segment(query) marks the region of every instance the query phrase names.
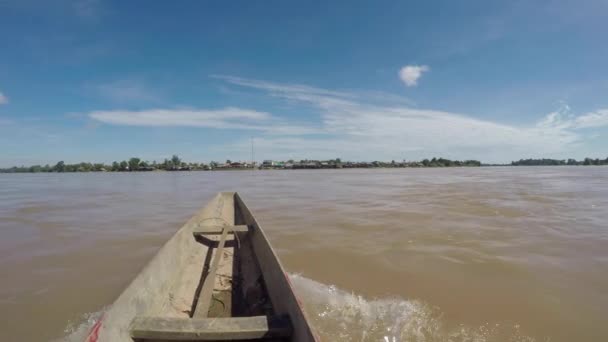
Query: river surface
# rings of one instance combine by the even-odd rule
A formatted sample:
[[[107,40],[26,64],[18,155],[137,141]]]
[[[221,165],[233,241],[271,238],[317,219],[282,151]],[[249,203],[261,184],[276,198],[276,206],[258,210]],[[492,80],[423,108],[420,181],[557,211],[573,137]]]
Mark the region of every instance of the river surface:
[[[227,172],[49,174],[0,174],[0,341],[80,340],[94,321],[119,294],[169,237],[219,191],[238,191],[255,214],[289,273],[318,334],[326,341],[608,341],[608,167],[509,167],[497,168],[402,169]]]

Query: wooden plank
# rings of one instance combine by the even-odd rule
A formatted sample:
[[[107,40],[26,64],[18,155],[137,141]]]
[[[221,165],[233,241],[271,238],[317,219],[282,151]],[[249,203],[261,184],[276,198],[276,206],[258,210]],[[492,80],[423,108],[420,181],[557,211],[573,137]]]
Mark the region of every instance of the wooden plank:
[[[183,267],[173,280],[173,284],[169,290],[168,296],[165,297],[165,301],[154,309],[155,312],[147,312],[146,315],[154,315],[161,312],[163,316],[172,317],[181,317],[188,318],[192,316],[192,312],[194,299],[194,295],[200,283],[202,272],[201,264],[205,263],[205,258],[208,252],[208,248],[205,245],[197,244],[192,248],[191,253],[185,261]]]
[[[248,232],[248,225],[237,225],[235,226],[200,226],[193,228],[193,235],[218,235],[223,233],[223,228],[225,227],[230,231],[227,233],[238,232]]]
[[[220,261],[222,257],[227,235],[228,233],[228,229],[224,228],[221,237],[218,248],[217,249],[209,272],[205,280],[204,279],[204,284],[199,295],[198,302],[194,313],[194,317],[207,317],[209,308],[212,298],[212,294],[215,284],[215,280],[218,267]]]
[[[169,318],[159,317],[135,317],[131,323],[130,328],[131,338],[136,339],[175,340],[183,341],[228,340],[236,340],[289,337],[293,331],[288,316],[254,316],[250,317],[216,318],[198,319]]]

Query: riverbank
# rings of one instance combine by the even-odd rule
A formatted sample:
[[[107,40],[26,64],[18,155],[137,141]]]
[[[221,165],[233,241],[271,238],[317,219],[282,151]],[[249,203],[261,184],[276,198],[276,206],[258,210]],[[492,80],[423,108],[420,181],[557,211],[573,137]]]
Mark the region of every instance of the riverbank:
[[[468,160],[462,161],[439,158],[425,159],[421,161],[384,162],[380,161],[362,162],[340,161],[342,159],[322,160],[278,161],[265,160],[261,163],[255,162],[247,162],[226,160],[225,164],[213,161],[208,163],[184,162],[175,154],[171,159],[166,159],[161,163],[144,161],[136,157],[109,165],[102,163],[95,163],[83,162],[75,164],[70,164],[60,161],[53,166],[48,165],[39,165],[15,167],[0,169],[1,173],[22,173],[71,172],[123,172],[178,171],[200,171],[233,170],[274,169],[332,169],[355,168],[390,168],[425,167],[481,167],[481,162],[474,160]]]
[[[348,169],[357,168],[362,169],[385,168],[432,168],[455,167],[538,166],[599,166],[608,165],[608,159],[598,159],[586,158],[580,162],[574,159],[522,159],[506,164],[496,164],[482,163],[476,160],[467,160],[463,161],[440,158],[425,159],[421,161],[382,162],[382,161],[363,162],[341,161],[341,159],[323,160],[278,161],[266,160],[261,163],[255,162],[233,162],[228,160],[224,163],[213,162],[208,163],[184,162],[175,154],[171,159],[166,159],[161,163],[143,161],[139,158],[132,158],[128,161],[114,162],[110,165],[102,163],[93,163],[83,162],[75,164],[65,164],[62,160],[53,166],[48,165],[42,165],[25,166],[0,169],[0,173],[49,173],[56,172],[60,173],[91,172],[149,172],[166,171],[170,172],[181,171],[230,171],[273,170],[325,169]]]

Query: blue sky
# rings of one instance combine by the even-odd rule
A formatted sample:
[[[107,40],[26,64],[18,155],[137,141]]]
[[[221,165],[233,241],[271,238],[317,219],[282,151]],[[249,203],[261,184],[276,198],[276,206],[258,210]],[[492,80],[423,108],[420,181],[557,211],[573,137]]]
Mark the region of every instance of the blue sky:
[[[50,1],[0,1],[0,152],[0,166],[42,163],[121,160],[135,155],[153,161],[177,154],[190,161],[250,159],[251,139],[255,141],[256,159],[340,158],[354,160],[415,160],[432,156],[498,162],[530,157],[608,157],[608,3],[604,1],[330,1],[181,1],[177,2],[143,1],[64,0]]]

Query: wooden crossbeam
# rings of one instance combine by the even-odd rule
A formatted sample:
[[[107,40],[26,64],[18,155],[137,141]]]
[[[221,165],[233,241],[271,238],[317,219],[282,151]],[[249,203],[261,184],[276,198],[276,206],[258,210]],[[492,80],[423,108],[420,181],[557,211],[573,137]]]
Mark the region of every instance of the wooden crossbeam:
[[[206,278],[204,279],[204,283],[199,295],[197,304],[195,309],[194,316],[200,318],[207,317],[212,298],[213,290],[214,289],[216,273],[222,256],[228,232],[228,227],[224,227],[222,233],[220,241],[218,247],[215,252],[215,255],[213,259],[211,268],[210,268]]]
[[[237,225],[235,226],[200,226],[193,228],[193,233],[196,237],[196,235],[217,235],[222,234],[224,228],[228,228],[228,233],[235,232],[248,232],[248,225]]]
[[[130,328],[131,337],[135,339],[146,339],[175,341],[244,340],[289,337],[292,333],[292,327],[288,316],[254,316],[249,317],[211,318],[202,319],[150,317],[135,317],[131,323]]]

